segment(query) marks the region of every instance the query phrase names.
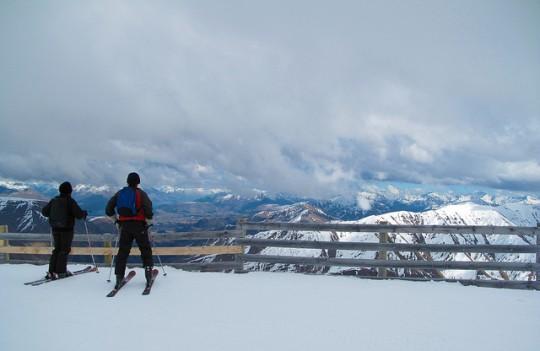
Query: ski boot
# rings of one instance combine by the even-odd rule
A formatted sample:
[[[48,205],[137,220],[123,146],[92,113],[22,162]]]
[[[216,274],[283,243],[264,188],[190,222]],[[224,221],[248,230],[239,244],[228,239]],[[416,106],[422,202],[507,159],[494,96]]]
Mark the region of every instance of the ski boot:
[[[59,275],[57,273],[53,272],[47,272],[47,275],[46,273],[45,279],[54,280],[58,279],[59,277]]]
[[[124,275],[117,274],[116,277],[116,283],[114,287],[115,289],[119,289],[121,286],[124,279]]]
[[[146,266],[145,269],[146,287],[149,287],[151,285],[152,279],[152,275],[153,267],[151,266]]]
[[[62,273],[57,273],[57,278],[64,278],[68,277],[73,276],[73,273],[69,271],[65,270],[67,271]]]

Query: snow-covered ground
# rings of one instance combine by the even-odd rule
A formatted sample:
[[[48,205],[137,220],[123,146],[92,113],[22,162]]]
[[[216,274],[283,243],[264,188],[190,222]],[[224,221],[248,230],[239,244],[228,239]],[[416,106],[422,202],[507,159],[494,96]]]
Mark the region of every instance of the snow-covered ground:
[[[114,298],[105,298],[113,283],[106,283],[107,270],[34,287],[22,283],[37,278],[46,270],[44,266],[0,264],[0,300],[2,304],[0,323],[0,351],[77,350],[184,350],[256,351],[307,350],[431,350],[539,350],[538,329],[540,325],[540,292],[466,287],[457,284],[362,280],[350,277],[315,276],[287,273],[252,272],[247,274],[191,273],[169,268],[167,277],[160,275],[150,296],[141,296],[144,283],[142,270],[137,269],[137,276]],[[73,271],[81,266],[69,266]]]

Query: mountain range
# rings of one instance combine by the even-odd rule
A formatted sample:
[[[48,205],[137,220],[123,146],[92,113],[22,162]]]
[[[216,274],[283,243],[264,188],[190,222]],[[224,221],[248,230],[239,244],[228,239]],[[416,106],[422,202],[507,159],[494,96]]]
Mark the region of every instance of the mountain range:
[[[146,189],[154,204],[156,214],[155,219],[157,232],[203,230],[218,230],[233,227],[240,218],[256,222],[307,222],[326,223],[330,222],[368,224],[387,222],[393,224],[432,225],[494,225],[537,226],[540,221],[540,200],[532,196],[511,194],[491,194],[483,192],[469,194],[441,193],[419,193],[388,191],[362,191],[355,196],[326,199],[311,199],[282,194],[270,195],[261,192],[251,196],[244,196],[217,189],[189,189],[168,187]],[[11,232],[47,233],[49,229],[46,219],[41,214],[41,209],[57,191],[54,185],[10,183],[0,183],[0,224],[7,224]],[[535,244],[535,238],[524,236],[489,235],[401,234],[389,233],[389,241],[398,243],[465,244]],[[114,225],[102,214],[105,203],[114,192],[108,187],[76,186],[73,195],[82,207],[90,211],[88,226],[90,233],[115,233]],[[533,254],[515,254],[388,252],[390,259],[460,261],[464,260],[532,262],[535,258]],[[258,238],[333,241],[361,241],[374,242],[378,240],[375,233],[347,233],[304,231],[266,231],[253,234]],[[429,271],[392,269],[389,275],[416,277],[500,279],[532,279],[530,272],[467,271]],[[276,255],[374,259],[377,252],[249,247],[248,253]],[[329,267],[317,268],[294,265],[248,263],[246,268],[250,270],[285,271],[358,275],[376,275],[376,270],[367,268]],[[75,230],[83,234],[85,229],[79,221]],[[199,258],[192,259],[209,261],[220,257]]]
[[[537,226],[540,221],[540,205],[536,203],[519,202],[496,206],[481,205],[470,202],[448,205],[437,209],[420,212],[400,211],[370,216],[354,221],[332,221],[334,222],[354,224],[376,224],[380,223],[420,225],[476,225],[513,226]],[[400,243],[451,244],[501,244],[532,245],[536,244],[536,237],[524,235],[424,234],[389,233],[389,242]],[[405,252],[388,252],[388,259],[393,260],[462,261],[535,262],[535,254],[506,253],[502,254],[474,253],[453,253]],[[389,274],[394,276],[466,279],[511,279],[528,280],[533,279],[532,272],[476,271],[464,271],[450,270],[446,271],[402,269],[391,269]],[[256,233],[255,238],[268,239],[355,242],[378,242],[377,233],[362,233],[315,231],[273,231]],[[328,250],[312,249],[272,248],[250,247],[247,253],[254,254],[317,257],[375,259],[378,253],[371,251]],[[338,267],[314,267],[284,264],[249,263],[249,270],[286,271],[374,276],[378,273],[375,269]],[[318,209],[306,205],[302,212],[283,205],[279,211],[275,210],[270,213],[263,211],[257,215],[269,221],[274,221],[278,212],[282,214],[280,221],[287,217],[293,222],[331,222],[330,218]]]
[[[284,208],[288,208],[290,213],[303,210],[307,205],[324,213],[325,220],[353,221],[372,216],[398,211],[421,212],[437,209],[451,204],[470,203],[496,208],[513,204],[529,209],[540,204],[540,200],[529,195],[497,192],[476,192],[464,194],[451,191],[441,192],[423,192],[419,190],[401,190],[391,186],[385,188],[377,187],[369,187],[354,194],[326,199],[307,198],[288,194],[270,194],[260,191],[254,191],[249,195],[236,194],[224,189],[184,188],[169,186],[144,188],[154,203],[156,230],[163,231],[218,230],[234,226],[240,218],[257,221],[272,218],[276,220],[289,221],[294,219],[292,214],[284,213]],[[41,207],[51,198],[57,194],[57,183],[0,181],[0,224],[8,224],[11,230],[21,232],[42,232],[48,228],[45,219],[40,214]],[[77,200],[81,207],[89,211],[92,231],[98,233],[114,231],[109,221],[103,218],[106,203],[116,190],[109,186],[82,185],[74,186],[73,197]],[[511,217],[511,212],[507,211],[506,215]]]

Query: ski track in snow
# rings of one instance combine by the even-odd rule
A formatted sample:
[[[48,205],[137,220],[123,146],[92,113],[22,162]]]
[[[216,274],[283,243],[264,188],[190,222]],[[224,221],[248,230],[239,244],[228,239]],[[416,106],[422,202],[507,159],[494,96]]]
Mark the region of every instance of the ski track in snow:
[[[158,276],[151,296],[141,296],[144,286],[143,271],[138,268],[136,277],[114,298],[105,298],[113,284],[105,282],[109,271],[103,267],[100,274],[92,273],[36,287],[24,286],[23,282],[36,279],[46,270],[45,266],[2,264],[0,268],[2,312],[0,323],[0,350],[18,351],[29,350],[45,351],[75,349],[79,351],[94,350],[218,350],[222,351],[335,350],[438,350],[538,350],[536,333],[540,322],[540,292],[466,287],[457,284],[362,280],[350,277],[312,276],[299,274],[258,272],[238,275],[219,273],[192,273],[168,268],[168,277]],[[85,267],[72,265],[72,270]]]

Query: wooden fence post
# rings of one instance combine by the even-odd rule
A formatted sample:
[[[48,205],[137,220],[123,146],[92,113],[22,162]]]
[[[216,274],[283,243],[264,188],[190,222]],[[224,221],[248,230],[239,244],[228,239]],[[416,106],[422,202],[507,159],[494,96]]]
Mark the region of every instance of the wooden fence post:
[[[388,243],[388,233],[384,232],[380,232],[379,235],[379,243]],[[387,271],[385,267],[379,267],[377,276],[380,278],[386,278],[387,276]],[[387,251],[385,250],[380,250],[378,253],[378,259],[381,260],[387,260]],[[388,224],[388,222],[381,222],[378,224]]]
[[[0,225],[0,233],[6,233],[9,231],[8,226],[9,225]],[[9,240],[5,239],[7,240],[0,240],[0,246],[9,246]],[[3,261],[7,263],[7,261],[8,263],[10,258],[9,253],[5,253],[3,256]]]
[[[235,254],[235,261],[236,267],[234,270],[235,273],[247,273],[244,269],[244,263],[241,257],[241,254]],[[239,238],[245,238],[247,230],[245,228],[244,224],[246,221],[246,219],[240,219],[237,224],[240,230]],[[241,245],[242,249],[242,254],[244,253],[244,249],[245,249],[244,245]]]
[[[111,248],[112,251],[112,235],[110,234],[104,234],[104,241],[103,246],[106,248]],[[106,267],[111,265],[112,261],[112,253],[110,254],[104,255],[104,264]]]
[[[536,281],[538,283],[540,283],[540,266],[539,268],[540,262],[540,233],[537,232],[536,235]],[[540,228],[540,222],[537,222],[536,227]]]

